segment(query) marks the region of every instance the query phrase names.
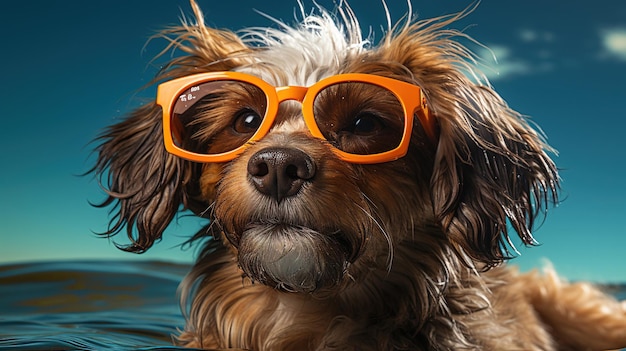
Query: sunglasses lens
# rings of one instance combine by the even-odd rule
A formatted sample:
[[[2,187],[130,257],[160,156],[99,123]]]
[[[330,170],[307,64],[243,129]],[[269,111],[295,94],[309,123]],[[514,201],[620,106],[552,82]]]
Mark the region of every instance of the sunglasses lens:
[[[267,110],[267,98],[262,89],[250,83],[233,80],[216,80],[201,83],[190,87],[178,96],[171,112],[171,130],[174,143],[180,148],[194,153],[212,155],[233,151],[248,142],[260,127]]]
[[[322,89],[316,96],[313,104],[316,123],[325,139],[338,149],[347,153],[357,155],[368,155],[381,153],[393,150],[401,144],[405,123],[404,109],[401,103],[395,95],[386,88],[371,83],[357,82],[341,82]]]

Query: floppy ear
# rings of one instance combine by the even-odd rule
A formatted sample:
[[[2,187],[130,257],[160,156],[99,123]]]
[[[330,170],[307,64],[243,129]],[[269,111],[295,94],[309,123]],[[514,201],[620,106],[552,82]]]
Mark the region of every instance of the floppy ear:
[[[453,244],[472,258],[485,263],[488,267],[499,263],[510,255],[511,244],[508,223],[526,245],[536,243],[531,232],[537,217],[548,202],[557,202],[558,178],[556,167],[547,154],[551,149],[523,117],[514,111],[487,85],[481,86],[471,81],[466,75],[473,72],[474,55],[453,38],[469,38],[464,34],[446,27],[473,11],[472,7],[458,14],[411,23],[397,28],[386,37],[379,50],[383,62],[398,62],[409,71],[413,79],[425,92],[431,112],[435,115],[439,129],[439,137],[431,181],[432,195],[435,215]]]
[[[98,160],[93,170],[99,178],[108,195],[107,200],[97,206],[103,207],[115,203],[112,211],[116,212],[110,222],[108,230],[102,235],[111,236],[117,234],[125,227],[131,244],[127,246],[117,246],[127,251],[144,252],[157,241],[185,200],[184,184],[188,183],[191,173],[191,165],[169,154],[165,149],[162,136],[161,108],[152,103],[136,110],[125,120],[108,128],[98,139],[102,142],[96,149],[98,153]],[[137,228],[135,234],[133,228]]]
[[[461,81],[458,89],[449,91],[454,97],[453,103],[439,109],[443,115],[440,119],[440,137],[432,181],[434,206],[436,214],[451,239],[473,258],[486,263],[488,267],[499,263],[510,256],[509,247],[514,247],[509,236],[509,224],[527,246],[536,243],[532,233],[536,218],[550,202],[556,203],[559,179],[555,165],[547,154],[550,149],[522,116],[510,109],[500,97],[488,87],[474,85],[467,81]]]
[[[103,207],[113,205],[109,229],[101,235],[109,237],[119,233],[125,226],[130,245],[117,245],[127,251],[144,252],[158,240],[177,212],[183,208],[188,208],[197,213],[204,211],[208,205],[201,196],[197,182],[202,166],[173,156],[165,150],[162,127],[162,112],[159,106],[152,102],[131,113],[125,120],[108,128],[97,140],[100,144],[96,148],[98,159],[91,172],[95,173],[108,195],[107,199],[97,206]],[[157,35],[170,42],[161,54],[173,50],[180,50],[184,55],[175,58],[165,65],[154,80],[155,82],[201,72],[229,70],[244,63],[244,55],[250,49],[232,32],[211,29],[204,26],[202,15],[196,3],[191,1],[197,21],[196,25],[184,21],[182,25],[167,29]]]

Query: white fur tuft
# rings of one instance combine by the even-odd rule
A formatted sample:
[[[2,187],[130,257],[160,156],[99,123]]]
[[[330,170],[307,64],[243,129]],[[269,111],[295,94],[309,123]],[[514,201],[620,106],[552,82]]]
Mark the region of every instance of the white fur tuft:
[[[308,86],[323,78],[340,72],[342,67],[349,57],[359,54],[366,50],[370,44],[369,38],[363,38],[359,23],[351,9],[347,5],[337,7],[337,14],[333,14],[318,6],[319,14],[306,14],[301,6],[302,20],[295,26],[291,26],[279,20],[264,14],[263,15],[276,23],[279,28],[268,28],[256,27],[244,29],[240,32],[242,40],[248,45],[258,49],[252,55],[255,63],[240,68],[239,70],[259,76],[263,79],[278,86],[283,85],[291,85]]]

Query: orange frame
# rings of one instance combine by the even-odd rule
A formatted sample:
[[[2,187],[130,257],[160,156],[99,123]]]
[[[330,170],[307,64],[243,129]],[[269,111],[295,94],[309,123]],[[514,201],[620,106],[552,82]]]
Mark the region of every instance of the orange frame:
[[[352,154],[333,148],[333,152],[341,159],[348,162],[362,164],[382,163],[395,160],[405,156],[408,151],[413,125],[413,113],[417,115],[429,138],[436,140],[436,130],[434,117],[429,112],[425,97],[420,87],[403,81],[371,74],[352,73],[335,75],[321,80],[309,87],[291,86],[275,87],[259,78],[245,73],[225,71],[196,74],[171,80],[158,85],[156,103],[163,108],[163,123],[164,141],[166,150],[172,154],[192,161],[206,163],[214,163],[230,161],[240,155],[250,144],[263,138],[270,130],[273,125],[281,102],[291,99],[302,103],[302,114],[306,125],[313,137],[325,140],[315,121],[313,113],[313,105],[315,97],[322,89],[335,84],[345,82],[359,82],[373,84],[387,89],[395,95],[402,105],[405,117],[404,131],[400,144],[394,149],[381,153],[365,155]],[[244,82],[252,84],[259,88],[265,93],[267,101],[267,111],[259,128],[245,144],[231,151],[212,155],[199,154],[179,148],[175,143],[172,136],[171,114],[175,103],[180,95],[192,86],[205,82],[217,80],[231,80]]]

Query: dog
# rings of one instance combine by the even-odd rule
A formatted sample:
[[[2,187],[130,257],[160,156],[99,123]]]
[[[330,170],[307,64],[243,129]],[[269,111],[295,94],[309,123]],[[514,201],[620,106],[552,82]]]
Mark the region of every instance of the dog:
[[[293,27],[277,21],[278,28],[251,28],[238,33],[206,27],[200,7],[191,0],[195,20],[187,20],[158,34],[169,42],[163,52],[181,52],[164,65],[153,82],[158,85],[157,98],[105,130],[98,139],[95,172],[109,196],[100,206],[115,205],[106,237],[125,231],[131,243],[121,249],[139,253],[149,250],[180,210],[191,210],[211,223],[189,240],[204,242],[197,261],[180,286],[181,304],[188,323],[174,341],[186,347],[268,350],[597,350],[626,347],[626,306],[587,283],[566,283],[552,271],[522,273],[504,264],[515,252],[511,237],[516,234],[526,246],[536,244],[532,231],[536,220],[558,199],[560,178],[546,140],[522,115],[510,108],[477,71],[472,53],[457,41],[463,34],[447,27],[473,10],[438,18],[415,21],[408,17],[390,28],[377,44],[364,39],[354,12],[342,3],[332,13],[320,7]]]

